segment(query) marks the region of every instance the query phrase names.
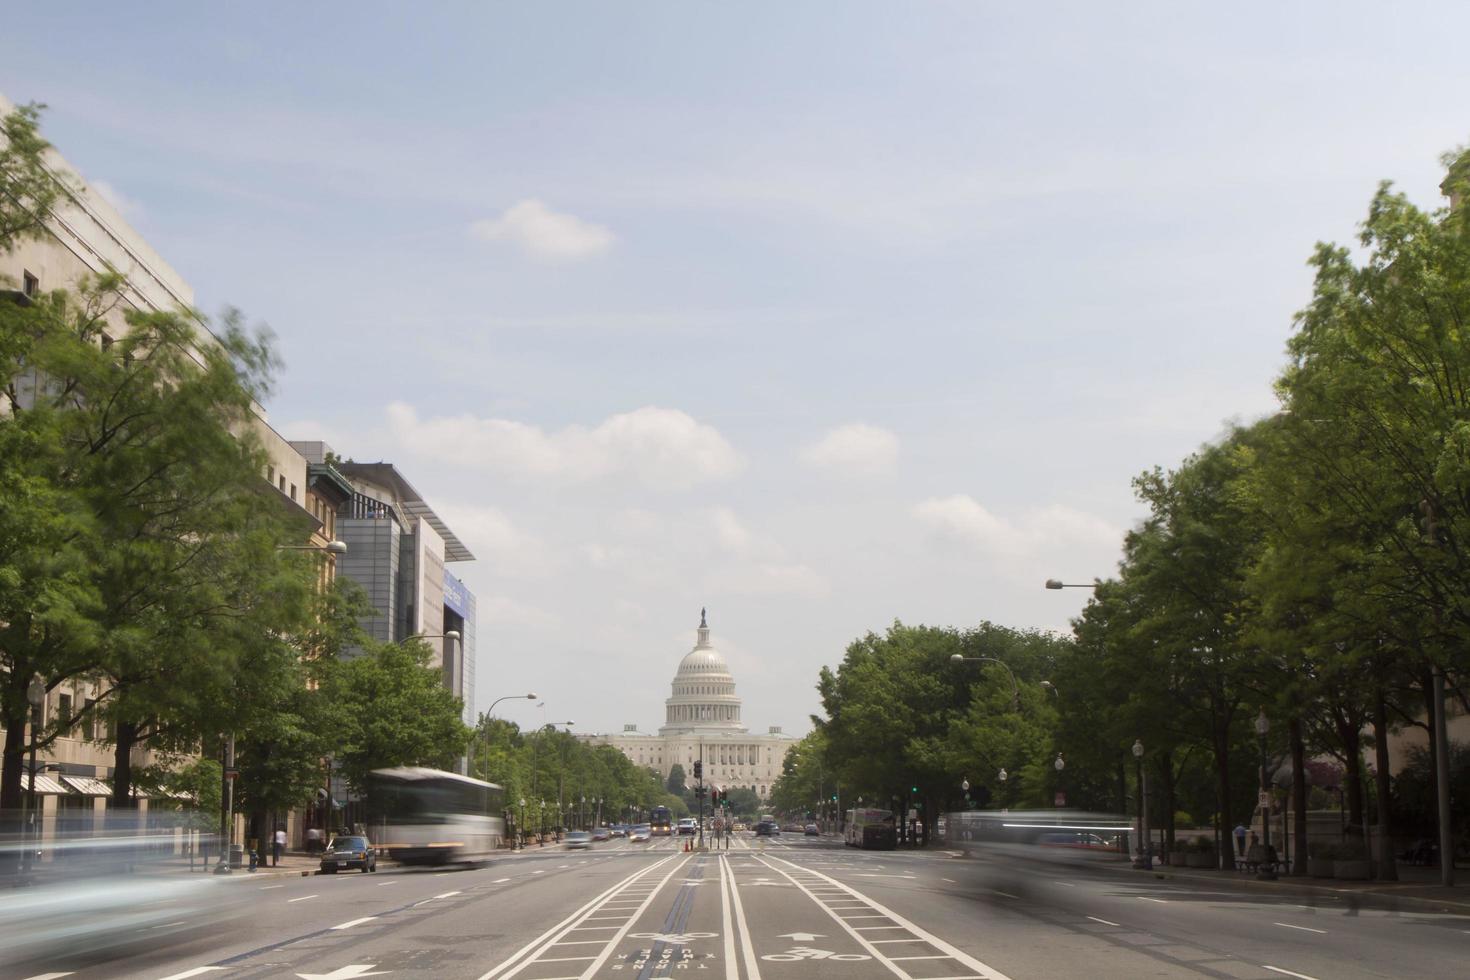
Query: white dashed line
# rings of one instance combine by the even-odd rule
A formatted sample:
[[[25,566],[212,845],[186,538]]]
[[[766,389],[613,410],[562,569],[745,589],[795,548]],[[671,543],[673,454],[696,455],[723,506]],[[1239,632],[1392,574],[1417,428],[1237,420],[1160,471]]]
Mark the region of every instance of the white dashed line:
[[[320,896],[313,894],[312,895],[304,896],[288,900],[288,904],[313,899]]]
[[[72,975],[74,971],[66,972],[52,972],[33,976],[25,979],[28,980],[55,980]]]
[[[1167,904],[1167,900],[1141,896],[1136,896],[1141,900],[1148,901],[1160,904]]]
[[[1014,899],[1019,899],[1020,896],[1011,893],[996,889],[991,890],[995,894]]]
[[[283,888],[286,886],[278,883],[277,885],[263,886],[258,890],[267,890]],[[47,976],[64,976],[69,974],[48,974]]]
[[[941,878],[942,881],[949,883],[958,883],[953,879],[945,878]]]
[[[159,980],[187,980],[192,977],[198,976],[208,972],[212,972],[225,969],[224,967],[214,966],[201,966],[179,973],[162,978]]]
[[[452,897],[461,894],[462,892],[458,890],[444,893],[434,896],[434,899],[442,899]]]
[[[1327,934],[1326,930],[1302,926],[1279,922],[1273,922],[1273,924],[1282,927],[1320,934]]]
[[[377,883],[377,887],[382,887],[394,885],[398,884],[399,882],[395,880],[386,881]]]
[[[510,878],[507,877],[498,879],[492,882],[498,884],[507,882],[511,880]]]
[[[1119,923],[1089,915],[1085,917],[1099,923],[1111,926],[1118,927]]]
[[[1317,978],[1285,969],[1263,964],[1262,968],[1281,974],[1297,978],[1300,980],[1317,980]]]
[[[331,927],[334,930],[345,930],[364,923],[375,920],[378,916],[367,916],[356,919]]]

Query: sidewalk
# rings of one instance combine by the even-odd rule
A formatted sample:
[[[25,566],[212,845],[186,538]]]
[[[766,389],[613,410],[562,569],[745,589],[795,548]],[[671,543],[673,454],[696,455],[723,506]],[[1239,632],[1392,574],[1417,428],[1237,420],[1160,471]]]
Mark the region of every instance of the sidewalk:
[[[1152,873],[1134,869],[1129,861],[1088,861],[1079,866],[1095,870],[1139,877],[1151,874],[1155,879],[1207,883],[1218,886],[1270,891],[1285,895],[1305,895],[1354,902],[1367,902],[1384,907],[1411,906],[1418,910],[1470,915],[1470,871],[1456,869],[1464,885],[1447,888],[1439,884],[1439,869],[1401,865],[1396,866],[1400,881],[1351,881],[1282,875],[1276,880],[1259,880],[1252,874],[1244,872],[1186,868],[1155,864]]]

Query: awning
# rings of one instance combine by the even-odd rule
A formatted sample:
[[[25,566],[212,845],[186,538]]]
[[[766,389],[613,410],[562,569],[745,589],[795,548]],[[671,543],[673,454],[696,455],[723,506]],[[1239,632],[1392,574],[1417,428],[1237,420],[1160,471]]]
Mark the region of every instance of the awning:
[[[33,777],[29,782],[34,784],[35,792],[45,795],[71,795],[68,789],[51,776],[42,773]],[[29,774],[22,772],[22,783],[24,789],[31,789],[26,778]]]
[[[61,778],[64,783],[76,792],[86,796],[101,797],[109,797],[113,795],[111,788],[101,781],[95,778],[63,775]]]

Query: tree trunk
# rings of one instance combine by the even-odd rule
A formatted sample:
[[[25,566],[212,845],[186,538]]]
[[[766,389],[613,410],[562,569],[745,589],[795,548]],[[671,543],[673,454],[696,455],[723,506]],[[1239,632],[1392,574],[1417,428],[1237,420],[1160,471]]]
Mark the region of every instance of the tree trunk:
[[[1397,880],[1395,850],[1392,839],[1390,815],[1390,782],[1388,742],[1389,731],[1386,697],[1381,681],[1375,690],[1374,717],[1375,764],[1375,781],[1378,825],[1377,834],[1379,853],[1377,863],[1377,876],[1379,880]]]
[[[1293,772],[1293,801],[1295,809],[1293,835],[1292,875],[1305,875],[1307,871],[1307,829],[1308,796],[1305,766],[1305,749],[1300,718],[1294,717],[1288,721],[1288,729]]]
[[[1229,722],[1221,723],[1217,721],[1214,727],[1214,744],[1216,764],[1219,825],[1222,833],[1228,834],[1234,825],[1231,815],[1229,755]],[[1221,869],[1233,871],[1235,862],[1233,848],[1218,846],[1217,850],[1221,855]]]
[[[1344,760],[1346,768],[1344,794],[1349,811],[1348,822],[1350,826],[1358,826],[1360,834],[1364,827],[1364,813],[1362,789],[1361,727],[1343,712],[1334,712],[1334,721],[1338,736],[1344,751]]]
[[[136,809],[136,800],[132,795],[132,776],[131,753],[138,741],[139,726],[136,722],[118,720],[116,727],[114,758],[113,794],[110,806],[116,810]]]
[[[23,773],[26,744],[25,733],[26,719],[23,714],[20,719],[5,717],[6,730],[3,751],[3,768],[0,772],[0,812],[19,815],[24,790]]]

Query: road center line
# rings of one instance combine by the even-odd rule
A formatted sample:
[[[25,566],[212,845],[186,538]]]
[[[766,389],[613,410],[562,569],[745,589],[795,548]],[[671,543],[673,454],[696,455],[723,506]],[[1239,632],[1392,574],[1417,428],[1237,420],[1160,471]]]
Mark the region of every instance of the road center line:
[[[732,873],[729,868],[727,858],[722,854],[717,862],[719,872],[721,907],[721,918],[723,930],[723,946],[727,980],[739,980],[739,970],[736,961],[736,951],[729,894]]]
[[[761,980],[759,965],[752,942],[749,928],[736,880],[732,870],[728,883],[729,892],[735,918],[741,934],[741,949],[748,980]],[[721,861],[728,865],[728,858],[722,854]]]
[[[1327,934],[1326,930],[1302,926],[1279,922],[1273,922],[1273,924],[1282,927],[1320,934]]]
[[[1110,926],[1117,927],[1121,925],[1119,923],[1104,919],[1089,915],[1085,917],[1096,922]]]
[[[379,916],[367,916],[356,919],[331,927],[332,930],[346,930],[367,922],[375,920]]]
[[[1307,975],[1269,965],[1262,964],[1262,968],[1281,974],[1297,978],[1300,980],[1317,980],[1317,978]]]

